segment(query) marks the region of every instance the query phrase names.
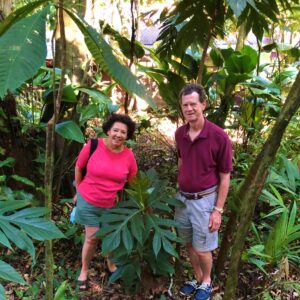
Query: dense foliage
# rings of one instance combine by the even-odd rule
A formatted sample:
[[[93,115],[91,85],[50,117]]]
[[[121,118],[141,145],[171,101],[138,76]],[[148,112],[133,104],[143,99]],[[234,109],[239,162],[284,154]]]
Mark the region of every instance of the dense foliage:
[[[72,186],[74,162],[81,146],[90,137],[103,135],[101,125],[104,118],[112,112],[125,109],[138,121],[138,128],[135,140],[127,142],[134,149],[141,172],[135,182],[125,190],[125,199],[100,219],[104,225],[100,232],[102,255],[111,255],[119,267],[117,272],[110,277],[109,283],[120,279],[126,292],[141,292],[140,284],[154,276],[165,278],[172,274],[179,282],[190,276],[190,266],[183,272],[175,272],[175,261],[183,255],[173,219],[173,208],[180,204],[174,199],[177,169],[175,145],[169,132],[162,132],[160,122],[170,121],[173,127],[164,131],[174,131],[181,122],[181,112],[178,103],[178,93],[186,82],[197,81],[205,87],[208,95],[207,117],[227,130],[233,141],[234,155],[234,170],[225,219],[229,224],[233,214],[239,215],[241,204],[237,195],[249,171],[279,116],[291,86],[299,72],[299,44],[291,42],[298,29],[299,1],[258,1],[254,0],[232,1],[180,1],[162,11],[159,17],[160,33],[152,49],[135,40],[134,30],[129,36],[117,30],[108,22],[100,20],[101,31],[88,23],[79,12],[72,10],[66,1],[39,0],[32,2],[14,2],[18,7],[0,23],[0,241],[1,245],[0,276],[7,283],[14,281],[22,285],[31,282],[12,267],[12,258],[26,251],[30,257],[27,263],[42,271],[44,261],[36,255],[36,248],[43,253],[43,244],[31,240],[42,241],[66,237],[61,244],[67,248],[74,244],[78,246],[76,260],[80,260],[79,247],[82,237],[78,226],[70,224],[68,220],[74,190]],[[241,260],[243,264],[241,286],[237,291],[241,299],[249,295],[263,299],[278,299],[287,295],[293,297],[300,293],[299,278],[300,253],[299,196],[300,189],[299,158],[300,116],[298,111],[291,120],[281,141],[281,146],[274,162],[269,167],[270,171],[256,206]],[[92,57],[80,66],[84,76],[75,82],[70,70],[79,66],[65,66],[54,57],[54,66],[46,67],[46,34],[49,28],[57,28],[59,6],[83,36],[85,47]],[[51,210],[43,208],[46,146],[46,124],[50,123],[60,94],[62,98],[59,113],[56,119],[53,176],[53,201]],[[55,299],[73,299],[77,297],[71,283],[77,275],[64,267],[65,261],[56,256],[54,265],[58,272],[54,277]],[[44,296],[44,277],[39,273],[28,288],[20,289],[16,286],[11,288],[20,299],[36,299]],[[290,29],[290,41],[276,39],[276,29],[284,37],[283,25]],[[245,40],[250,30],[255,35],[255,42],[238,44],[238,40]],[[138,109],[141,97],[148,105],[146,110]],[[235,49],[229,41],[232,35],[237,36]],[[218,282],[224,285],[226,278],[218,273]],[[0,285],[0,299],[4,299],[4,286]],[[52,212],[55,222],[45,219]],[[65,50],[57,46],[56,55]],[[227,238],[226,230],[222,227],[221,234]],[[223,244],[219,256],[226,252]],[[82,45],[78,42],[76,55]],[[256,291],[250,288],[254,283],[257,287]],[[56,36],[57,45],[62,41]],[[154,11],[141,16],[153,15]],[[138,20],[131,19],[135,26]]]

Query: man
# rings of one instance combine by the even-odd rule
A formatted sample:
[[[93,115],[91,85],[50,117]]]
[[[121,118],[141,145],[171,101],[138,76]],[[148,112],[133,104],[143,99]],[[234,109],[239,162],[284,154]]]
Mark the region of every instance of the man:
[[[183,114],[187,123],[177,129],[175,136],[178,154],[178,167],[179,171],[178,176],[179,191],[177,194],[177,198],[185,203],[185,207],[176,209],[175,218],[180,224],[178,231],[186,244],[191,263],[193,267],[195,275],[195,280],[187,282],[181,287],[180,292],[183,295],[190,295],[194,294],[194,299],[199,300],[205,300],[210,299],[212,291],[211,268],[212,270],[212,251],[218,247],[218,230],[220,226],[223,211],[223,207],[227,196],[230,182],[230,173],[232,170],[232,150],[230,141],[227,134],[220,128],[206,119],[203,113],[206,107],[206,96],[205,91],[202,86],[194,84],[189,84],[182,89],[179,99]]]

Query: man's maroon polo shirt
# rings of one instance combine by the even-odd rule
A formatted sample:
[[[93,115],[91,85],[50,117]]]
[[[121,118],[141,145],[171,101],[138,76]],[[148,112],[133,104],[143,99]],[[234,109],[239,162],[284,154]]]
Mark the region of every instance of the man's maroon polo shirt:
[[[205,120],[204,127],[194,141],[191,140],[188,134],[189,124],[183,125],[176,130],[175,137],[179,157],[182,159],[182,165],[179,171],[178,177],[179,189],[185,192],[199,192],[209,188],[219,183],[219,172],[227,173],[232,171],[232,150],[231,143],[227,134],[219,127],[206,119]]]

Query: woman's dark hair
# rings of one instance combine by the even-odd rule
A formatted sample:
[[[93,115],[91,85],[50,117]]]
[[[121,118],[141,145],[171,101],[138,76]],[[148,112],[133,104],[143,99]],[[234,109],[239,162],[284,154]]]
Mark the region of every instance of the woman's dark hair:
[[[127,125],[127,139],[132,139],[135,129],[136,124],[128,115],[112,113],[108,118],[102,125],[103,131],[107,136],[107,133],[112,127],[115,122],[119,122],[124,124]]]
[[[180,104],[182,100],[182,96],[184,96],[192,94],[194,92],[195,92],[199,95],[199,99],[200,103],[201,103],[207,100],[205,99],[207,98],[205,90],[201,85],[197,84],[186,84],[188,85],[184,86],[182,90],[180,91],[179,98]]]

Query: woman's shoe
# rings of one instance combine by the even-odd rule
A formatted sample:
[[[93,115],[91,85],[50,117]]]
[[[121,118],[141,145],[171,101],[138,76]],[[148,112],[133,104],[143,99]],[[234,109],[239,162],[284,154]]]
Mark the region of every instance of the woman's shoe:
[[[76,286],[77,286],[79,291],[87,291],[89,287],[88,284],[88,279],[84,280],[77,280],[76,282]]]

